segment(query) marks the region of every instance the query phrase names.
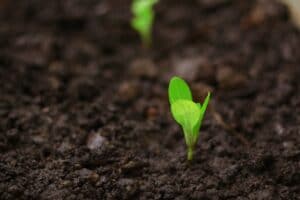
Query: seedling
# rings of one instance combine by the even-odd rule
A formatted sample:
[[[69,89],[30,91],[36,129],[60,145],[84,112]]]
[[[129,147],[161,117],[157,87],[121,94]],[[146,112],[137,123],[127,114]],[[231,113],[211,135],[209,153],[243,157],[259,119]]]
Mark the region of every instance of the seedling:
[[[154,15],[153,6],[159,1],[157,0],[133,0],[131,10],[134,16],[131,22],[132,27],[139,33],[142,40],[143,44],[147,47],[151,46],[152,40],[152,27],[154,19]]]
[[[190,162],[193,158],[194,150],[198,140],[199,136],[199,132],[205,112],[207,108],[210,98],[210,93],[207,95],[203,104],[193,102],[192,95],[191,91],[187,83],[182,79],[178,77],[173,77],[170,82],[168,90],[170,105],[171,103],[171,112],[173,117],[177,123],[181,125],[184,135],[186,143],[188,148],[187,154],[187,158]]]

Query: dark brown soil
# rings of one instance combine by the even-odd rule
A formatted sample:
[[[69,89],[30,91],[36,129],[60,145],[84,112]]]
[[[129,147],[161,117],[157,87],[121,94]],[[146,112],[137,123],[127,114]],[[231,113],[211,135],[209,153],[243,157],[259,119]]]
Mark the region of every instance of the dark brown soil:
[[[154,31],[154,45],[149,51],[142,48],[137,34],[130,27],[129,0],[53,0],[49,1],[31,0],[0,0],[0,31],[0,199],[58,199],[196,199],[273,200],[280,199],[289,200],[300,199],[300,32],[290,23],[287,8],[271,0],[250,1],[240,0],[162,0],[155,8],[157,12]],[[213,98],[203,124],[194,162],[186,163],[186,149],[181,129],[170,116],[167,95],[168,80],[174,75],[182,75],[194,88],[195,98],[202,100],[207,90],[213,91]]]

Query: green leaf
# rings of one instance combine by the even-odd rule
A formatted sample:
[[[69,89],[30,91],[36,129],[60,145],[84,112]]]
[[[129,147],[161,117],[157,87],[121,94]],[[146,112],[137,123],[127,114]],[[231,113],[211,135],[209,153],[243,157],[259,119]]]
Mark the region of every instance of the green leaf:
[[[198,106],[193,102],[189,100],[178,100],[172,104],[171,107],[171,111],[173,116],[177,123],[179,123],[184,129],[192,131],[194,126],[196,125],[199,120],[200,114],[200,110]]]
[[[171,111],[174,118],[176,122],[182,126],[186,143],[187,145],[191,147],[195,145],[197,141],[198,135],[193,134],[194,127],[197,127],[198,125],[199,120],[200,116],[200,111],[199,106],[195,103],[189,100],[178,100],[172,104],[171,107]]]
[[[201,126],[203,118],[207,108],[210,98],[211,94],[210,96],[210,93],[208,93],[207,97],[206,97],[204,102],[201,108],[200,109],[200,116],[198,120],[197,125],[194,127],[193,132],[194,135],[197,135],[197,140],[198,138],[199,130]]]
[[[190,89],[188,85],[184,80],[176,76],[172,78],[169,84],[168,92],[169,96],[169,100],[171,105],[178,100],[187,100],[192,101],[192,95]]]

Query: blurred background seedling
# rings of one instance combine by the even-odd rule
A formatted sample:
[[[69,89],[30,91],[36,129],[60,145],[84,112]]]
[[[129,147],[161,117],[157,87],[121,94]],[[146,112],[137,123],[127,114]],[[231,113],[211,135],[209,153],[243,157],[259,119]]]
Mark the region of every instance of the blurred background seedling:
[[[141,38],[142,42],[145,47],[150,47],[152,42],[152,28],[155,16],[154,9],[153,11],[153,6],[159,1],[157,0],[133,0],[132,4],[131,9],[133,16],[133,18],[131,22],[132,27],[138,32]]]

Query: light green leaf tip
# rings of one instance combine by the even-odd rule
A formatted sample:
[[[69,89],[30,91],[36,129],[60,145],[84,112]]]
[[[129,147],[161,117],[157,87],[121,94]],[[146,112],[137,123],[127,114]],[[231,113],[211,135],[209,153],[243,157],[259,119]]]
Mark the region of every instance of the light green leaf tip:
[[[192,96],[191,91],[188,85],[184,80],[176,76],[172,78],[169,84],[169,86],[168,91],[170,104],[173,104],[175,101],[180,100],[188,100],[192,101]]]
[[[197,134],[199,134],[199,130],[201,126],[202,122],[203,119],[208,105],[210,98],[211,95],[210,92],[209,92],[205,99],[205,100],[202,106],[201,107],[200,103],[196,103],[199,105],[200,111],[200,116],[196,125],[195,127],[194,125],[193,134],[199,135]]]
[[[211,94],[212,93],[208,92],[208,95],[207,95],[203,104],[201,108],[201,110],[202,116],[204,114],[207,108],[208,104],[210,100]]]

